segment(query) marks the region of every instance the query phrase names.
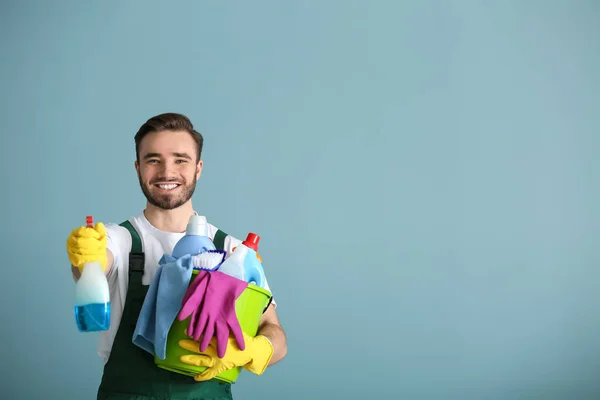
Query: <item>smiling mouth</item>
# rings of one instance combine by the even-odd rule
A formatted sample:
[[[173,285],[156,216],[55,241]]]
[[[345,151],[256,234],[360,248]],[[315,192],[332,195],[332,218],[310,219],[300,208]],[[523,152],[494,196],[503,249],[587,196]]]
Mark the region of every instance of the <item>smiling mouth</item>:
[[[155,184],[154,186],[164,191],[170,191],[180,186],[180,184],[172,183],[168,184]]]

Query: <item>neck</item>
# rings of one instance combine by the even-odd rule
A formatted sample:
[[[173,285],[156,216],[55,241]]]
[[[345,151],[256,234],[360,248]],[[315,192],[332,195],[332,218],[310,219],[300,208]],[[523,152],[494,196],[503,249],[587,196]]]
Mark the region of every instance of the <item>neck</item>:
[[[147,203],[144,214],[149,223],[159,230],[165,232],[177,232],[175,233],[185,232],[189,219],[194,213],[192,204],[190,200],[178,208],[170,210],[161,209],[149,203]]]

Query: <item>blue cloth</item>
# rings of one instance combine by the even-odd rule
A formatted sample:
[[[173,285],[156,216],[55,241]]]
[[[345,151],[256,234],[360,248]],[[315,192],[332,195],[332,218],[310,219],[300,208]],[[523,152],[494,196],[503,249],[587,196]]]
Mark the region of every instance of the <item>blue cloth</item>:
[[[163,360],[166,358],[166,344],[169,331],[182,305],[182,301],[189,284],[193,270],[193,265],[191,255],[186,255],[177,259],[166,254],[159,260],[159,267],[150,285],[139,315],[132,340],[134,344]]]

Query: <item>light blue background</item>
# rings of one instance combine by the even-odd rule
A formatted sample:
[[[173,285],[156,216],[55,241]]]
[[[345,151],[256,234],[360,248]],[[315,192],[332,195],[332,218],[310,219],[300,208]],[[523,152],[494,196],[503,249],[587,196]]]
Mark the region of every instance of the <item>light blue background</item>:
[[[77,333],[72,310],[74,288],[65,249],[66,236],[90,214],[102,222],[118,222],[141,211],[145,203],[134,172],[134,133],[147,118],[166,111],[185,112],[205,136],[205,168],[193,205],[216,225],[240,237],[253,230],[262,236],[261,251],[289,342],[288,358],[259,378],[246,372],[234,387],[235,399],[596,399],[600,397],[599,239],[600,235],[600,4],[595,1],[207,1],[39,1],[3,1],[0,6],[0,98],[2,191],[0,237],[4,252],[0,296],[2,315],[0,399],[94,399],[102,366],[96,354],[97,335]]]

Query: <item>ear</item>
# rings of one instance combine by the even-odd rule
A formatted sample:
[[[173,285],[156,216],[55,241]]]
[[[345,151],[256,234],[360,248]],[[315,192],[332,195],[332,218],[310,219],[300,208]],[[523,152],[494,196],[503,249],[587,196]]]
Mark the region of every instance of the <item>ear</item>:
[[[203,161],[201,160],[200,159],[196,167],[196,181],[198,181],[201,175],[203,167]]]
[[[139,164],[137,160],[134,161],[134,166],[136,170],[136,171],[138,174],[139,176]]]

